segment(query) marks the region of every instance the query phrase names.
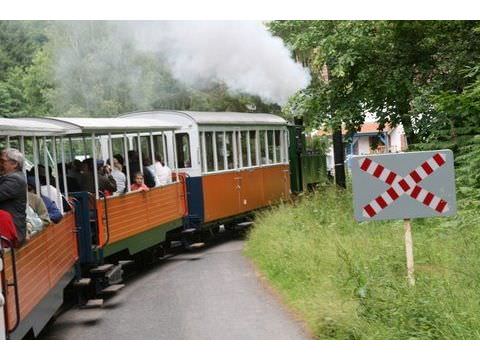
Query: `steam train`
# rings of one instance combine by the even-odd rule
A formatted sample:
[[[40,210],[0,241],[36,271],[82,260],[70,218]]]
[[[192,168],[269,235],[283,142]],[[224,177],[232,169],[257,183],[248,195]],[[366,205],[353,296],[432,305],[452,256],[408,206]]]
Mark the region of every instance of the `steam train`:
[[[214,230],[221,224],[227,226],[249,224],[245,220],[253,211],[290,198],[292,192],[298,192],[308,185],[301,176],[309,165],[309,183],[315,182],[325,175],[325,165],[312,172],[307,160],[313,155],[306,156],[302,125],[289,123],[281,117],[267,114],[217,112],[152,111],[127,114],[116,118],[42,118],[0,119],[0,147],[18,148],[26,157],[30,172],[34,174],[37,195],[42,185],[40,179],[41,170],[51,170],[51,176],[46,176],[43,184],[55,191],[64,217],[59,223],[50,225],[34,235],[21,247],[0,247],[0,338],[17,339],[36,337],[63,303],[66,290],[75,289],[81,307],[102,306],[103,295],[114,293],[123,287],[122,276],[124,267],[147,252],[158,254],[168,251],[176,244],[190,244],[194,235],[207,229]],[[98,187],[98,167],[93,165],[94,192],[69,190],[69,172],[75,160],[90,159],[95,163],[103,163],[117,154],[124,158],[127,186],[124,194],[106,194]],[[133,149],[138,155],[141,172],[146,160],[160,156],[172,171],[168,184],[153,187],[148,192],[130,191],[129,155]],[[320,163],[326,160],[319,155]]]

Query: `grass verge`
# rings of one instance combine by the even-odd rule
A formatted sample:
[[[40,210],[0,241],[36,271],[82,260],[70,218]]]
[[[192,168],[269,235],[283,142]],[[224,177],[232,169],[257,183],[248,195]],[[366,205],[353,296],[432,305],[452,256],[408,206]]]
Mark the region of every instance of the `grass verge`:
[[[352,200],[350,191],[338,191],[331,187],[325,187],[293,204],[283,204],[258,214],[255,227],[249,233],[245,251],[290,306],[303,317],[314,334],[321,339],[480,339],[480,215],[475,212],[464,212],[452,218],[436,218],[412,220],[412,230],[414,246],[416,286],[412,288],[407,285],[403,221],[385,221],[358,223],[353,220]]]

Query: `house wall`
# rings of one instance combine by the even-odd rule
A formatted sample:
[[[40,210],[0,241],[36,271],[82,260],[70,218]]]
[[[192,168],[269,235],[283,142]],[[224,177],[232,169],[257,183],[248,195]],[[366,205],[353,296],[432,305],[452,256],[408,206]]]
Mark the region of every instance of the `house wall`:
[[[400,152],[405,150],[406,144],[404,130],[402,125],[399,125],[393,129],[390,134],[390,152],[394,153],[396,152]]]
[[[363,136],[358,138],[358,155],[363,155],[370,154],[371,151],[369,141],[369,137],[367,136]]]

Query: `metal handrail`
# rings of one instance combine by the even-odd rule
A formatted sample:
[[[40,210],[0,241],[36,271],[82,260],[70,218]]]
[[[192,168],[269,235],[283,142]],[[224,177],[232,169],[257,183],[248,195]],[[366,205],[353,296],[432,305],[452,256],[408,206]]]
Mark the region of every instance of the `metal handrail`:
[[[1,235],[0,240],[7,243],[10,249],[12,259],[12,263],[13,283],[6,283],[7,287],[10,286],[14,287],[15,311],[16,317],[16,321],[14,326],[10,330],[7,325],[7,333],[11,333],[15,331],[19,325],[20,321],[20,306],[19,299],[18,282],[16,265],[16,261],[15,250],[13,244],[13,242],[6,238]],[[4,250],[0,249],[2,259]],[[4,300],[8,301],[7,298]]]
[[[108,204],[107,197],[104,192],[100,191],[99,190],[99,194],[103,196],[104,202],[104,206],[105,218],[107,233],[107,239],[104,245],[105,246],[107,246],[109,244],[110,240],[109,221],[108,214]]]

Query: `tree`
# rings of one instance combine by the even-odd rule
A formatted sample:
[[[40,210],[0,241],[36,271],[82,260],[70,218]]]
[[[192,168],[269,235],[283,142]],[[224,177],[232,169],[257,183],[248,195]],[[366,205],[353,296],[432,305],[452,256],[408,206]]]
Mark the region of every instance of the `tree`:
[[[276,21],[269,24],[272,32],[282,37],[294,50],[297,57],[305,62],[316,76],[310,87],[293,97],[285,111],[304,114],[314,128],[323,124],[335,126],[342,122],[350,129],[354,130],[364,121],[365,113],[370,112],[378,117],[382,126],[387,123],[394,125],[402,123],[410,143],[420,142],[418,124],[426,125],[436,117],[432,97],[442,91],[461,92],[469,82],[460,74],[466,67],[476,64],[480,60],[478,30],[479,22],[465,21],[440,21],[436,22],[414,21]],[[328,67],[330,75],[328,84],[321,79],[324,65]]]

